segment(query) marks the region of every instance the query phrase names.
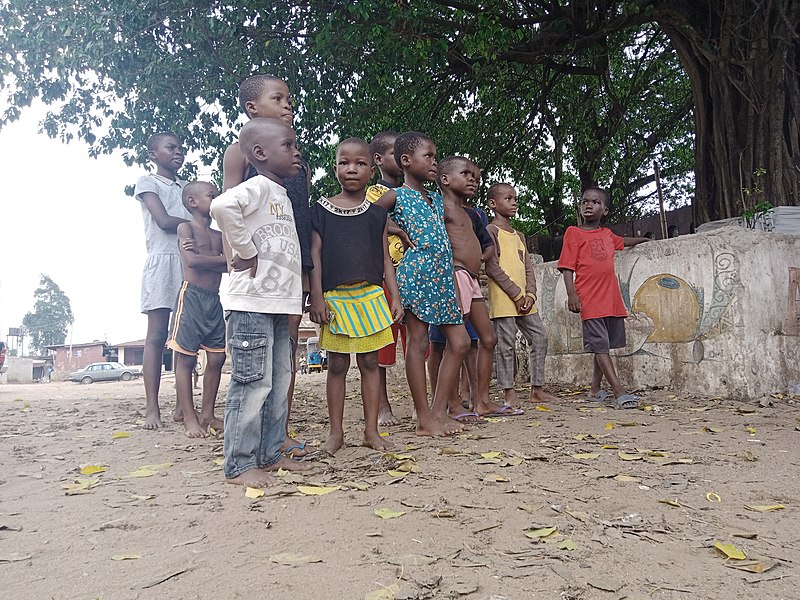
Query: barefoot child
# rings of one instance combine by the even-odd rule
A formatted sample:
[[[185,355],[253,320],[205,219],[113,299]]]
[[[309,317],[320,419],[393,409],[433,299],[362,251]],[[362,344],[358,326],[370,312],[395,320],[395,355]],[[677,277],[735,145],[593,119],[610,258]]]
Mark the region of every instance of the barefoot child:
[[[514,229],[510,221],[517,213],[517,194],[513,186],[506,183],[499,183],[491,186],[488,192],[489,207],[494,211],[494,219],[487,229],[494,242],[494,252],[490,253],[486,262],[486,273],[489,278],[488,287],[490,314],[497,336],[496,371],[498,384],[504,389],[504,401],[506,405],[516,406],[519,401],[514,387],[516,334],[519,329],[529,345],[529,363],[531,387],[528,400],[536,403],[556,401],[555,397],[544,391],[544,371],[548,340],[536,304],[536,281],[523,235]]]
[[[495,404],[489,400],[489,388],[496,337],[478,280],[482,259],[493,251],[493,243],[475,210],[466,206],[466,200],[475,195],[480,175],[477,165],[465,157],[453,156],[441,160],[438,169],[438,182],[444,201],[445,225],[452,249],[456,283],[459,294],[460,309],[465,318],[472,324],[478,336],[477,379],[477,393],[472,413],[464,413],[456,394],[450,397],[450,417],[460,416],[460,422],[482,421],[481,417],[502,415],[511,416],[522,414],[521,410]]]
[[[274,118],[282,120],[291,127],[293,120],[292,101],[288,87],[284,81],[276,76],[265,74],[257,74],[249,77],[239,85],[239,104],[248,118]],[[300,246],[300,254],[304,292],[308,292],[307,281],[308,274],[313,267],[310,251],[311,232],[309,199],[310,171],[307,163],[302,159],[299,172],[282,183],[291,202]],[[255,167],[249,163],[238,142],[226,148],[223,159],[223,192],[256,175]],[[301,457],[306,455],[305,443],[297,444],[289,435],[289,415],[291,408],[295,376],[293,369],[288,400],[286,433],[281,449],[290,457]],[[289,334],[292,341],[292,359],[294,364],[301,318],[301,314],[289,316]]]
[[[232,356],[232,370],[225,411],[224,472],[227,482],[252,487],[263,487],[276,484],[278,480],[267,472],[281,468],[304,471],[309,466],[292,460],[283,455],[288,394],[292,371],[288,316],[300,314],[302,299],[300,252],[291,203],[281,182],[299,172],[301,161],[293,130],[281,120],[257,118],[245,124],[239,136],[240,147],[259,174],[222,194],[212,201],[211,213],[233,251],[227,298],[228,320],[228,339]]]
[[[177,172],[184,163],[184,151],[179,139],[173,133],[157,133],[150,137],[147,144],[149,158],[156,165],[156,172],[141,177],[136,184],[133,196],[141,202],[148,256],[143,271],[141,293],[141,310],[147,317],[148,324],[143,356],[142,374],[145,388],[146,406],[144,429],[156,429],[162,426],[158,396],[159,392],[164,349],[168,334],[170,313],[174,306],[183,278],[176,231],[178,226],[191,217],[182,204],[181,194],[186,182],[177,178]],[[183,419],[179,405],[173,414],[176,422]]]
[[[638,398],[626,391],[619,381],[609,354],[610,349],[625,347],[625,319],[627,311],[621,296],[617,277],[614,268],[614,252],[649,240],[643,237],[621,238],[599,223],[608,214],[610,206],[610,194],[601,188],[588,188],[582,193],[581,209],[582,225],[569,227],[565,234],[558,266],[563,275],[567,293],[569,311],[580,312],[583,323],[584,350],[593,354],[593,374],[590,392],[592,399],[603,400],[611,394],[600,389],[603,376],[612,388],[615,407],[621,409],[638,408]]]
[[[463,431],[463,427],[447,416],[448,400],[457,381],[461,364],[470,347],[470,342],[456,298],[453,273],[452,252],[445,228],[442,197],[437,192],[428,192],[422,184],[436,181],[436,146],[428,136],[418,132],[406,132],[397,138],[394,149],[395,159],[403,171],[405,180],[403,186],[388,191],[376,202],[389,211],[394,222],[409,238],[410,243],[397,270],[397,282],[405,314],[408,342],[406,354],[406,373],[417,416],[417,435],[450,435]],[[427,325],[431,323],[439,325],[447,341],[448,350],[442,361],[432,405],[428,407],[425,368],[425,358],[428,347],[428,334]],[[390,232],[395,233],[390,223]]]
[[[342,187],[341,193],[330,198],[321,198],[312,208],[312,254],[315,266],[311,274],[311,320],[322,325],[319,347],[328,351],[328,369],[326,387],[331,434],[320,449],[333,455],[344,443],[343,416],[347,373],[350,363],[350,354],[355,353],[361,377],[361,391],[365,424],[363,445],[374,449],[383,450],[392,446],[378,434],[378,412],[380,401],[380,377],[378,371],[378,350],[392,342],[391,324],[399,321],[403,314],[393,267],[388,251],[386,210],[365,199],[365,189],[374,172],[370,146],[364,140],[349,138],[340,143],[336,153],[335,174]],[[390,310],[381,286],[384,281],[392,300]]]
[[[380,173],[380,178],[377,183],[367,188],[365,197],[373,203],[390,189],[401,186],[403,176],[402,171],[394,159],[394,144],[397,138],[398,134],[392,131],[385,131],[374,136],[370,143],[370,149],[374,162],[378,166]],[[405,326],[399,321],[391,326],[393,342],[378,351],[378,367],[381,383],[381,398],[378,416],[378,426],[385,426],[397,425],[401,422],[394,416],[388,397],[387,378],[387,368],[396,364],[397,344],[398,335],[401,339],[403,348],[406,348],[406,333]],[[399,236],[395,235],[388,235],[389,253],[394,269],[398,266],[404,251],[404,246]],[[388,289],[384,289],[388,300]]]
[[[210,426],[219,431],[223,431],[223,422],[215,417],[214,410],[223,365],[225,361],[225,325],[219,291],[222,273],[227,272],[227,262],[223,253],[221,233],[210,228],[210,208],[212,200],[219,194],[216,186],[207,182],[191,182],[182,190],[183,205],[192,214],[192,221],[178,225],[177,231],[183,267],[184,281],[179,292],[168,346],[174,351],[177,403],[181,410],[186,434],[190,438],[205,437]],[[200,348],[207,352],[207,362],[203,378],[201,412],[198,418],[193,401],[193,378]]]

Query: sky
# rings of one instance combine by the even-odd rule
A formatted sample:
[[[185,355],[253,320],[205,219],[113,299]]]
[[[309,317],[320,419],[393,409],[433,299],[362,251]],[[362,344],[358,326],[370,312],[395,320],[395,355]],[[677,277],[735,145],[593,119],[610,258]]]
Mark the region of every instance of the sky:
[[[62,143],[39,132],[39,123],[46,111],[40,104],[23,111],[21,119],[0,129],[0,170],[3,174],[0,206],[0,340],[7,341],[8,328],[21,326],[23,316],[34,308],[34,296],[41,274],[49,275],[69,297],[74,316],[72,343],[105,340],[112,344],[145,338],[147,318],[139,312],[141,273],[146,256],[141,209],[138,201],[124,193],[125,186],[133,184],[146,171],[140,166],[126,167],[119,154],[94,159],[88,156],[88,147],[80,142]]]

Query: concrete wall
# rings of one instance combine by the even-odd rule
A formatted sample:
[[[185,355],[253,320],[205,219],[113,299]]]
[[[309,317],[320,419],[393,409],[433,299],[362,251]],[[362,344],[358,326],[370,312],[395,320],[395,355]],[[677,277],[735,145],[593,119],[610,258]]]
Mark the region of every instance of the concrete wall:
[[[626,320],[628,346],[612,353],[620,378],[627,387],[665,386],[676,390],[722,397],[747,398],[785,389],[791,384],[800,383],[800,339],[797,335],[800,303],[800,237],[733,228],[644,244],[616,253],[616,268],[622,294],[631,315]],[[540,311],[549,335],[547,377],[549,382],[576,385],[588,384],[591,377],[591,355],[582,352],[581,318],[567,310],[566,291],[555,261],[536,266]],[[520,352],[520,380],[527,378],[524,352]]]
[[[33,383],[33,359],[24,357],[19,357],[7,356],[5,364],[9,366],[4,379],[9,383]]]

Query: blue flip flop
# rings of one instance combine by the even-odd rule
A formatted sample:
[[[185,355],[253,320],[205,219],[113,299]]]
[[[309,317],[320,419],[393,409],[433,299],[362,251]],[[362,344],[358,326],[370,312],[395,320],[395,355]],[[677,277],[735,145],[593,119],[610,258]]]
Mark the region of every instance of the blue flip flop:
[[[499,416],[516,416],[523,415],[524,411],[521,409],[513,407],[509,405],[505,405],[499,409],[489,414],[484,416],[490,416],[494,417]]]
[[[638,396],[630,394],[624,394],[614,399],[613,401],[615,408],[620,409],[634,409],[638,408]]]
[[[301,443],[303,444],[293,445],[283,450],[283,454],[288,457],[294,459],[301,459],[306,455],[295,457],[292,452],[295,450],[305,451],[306,442]]]
[[[589,396],[589,400],[595,402],[602,402],[612,396],[612,394],[604,390],[600,390],[593,396]]]

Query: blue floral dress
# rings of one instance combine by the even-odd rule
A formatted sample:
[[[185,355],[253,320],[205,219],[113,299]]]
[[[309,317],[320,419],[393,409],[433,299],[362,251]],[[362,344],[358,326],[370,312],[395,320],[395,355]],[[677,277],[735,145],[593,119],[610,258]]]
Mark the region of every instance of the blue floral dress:
[[[395,208],[390,214],[395,223],[407,233],[415,247],[407,249],[396,271],[399,290],[404,309],[409,310],[422,321],[431,324],[463,324],[461,312],[457,304],[454,283],[452,251],[445,227],[442,195],[434,192],[428,194],[431,204],[426,201],[420,192],[404,187],[394,189],[397,194]]]

